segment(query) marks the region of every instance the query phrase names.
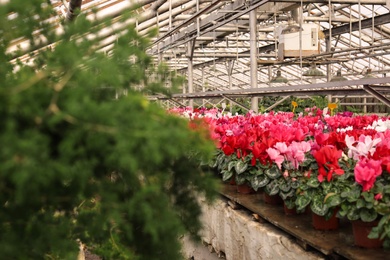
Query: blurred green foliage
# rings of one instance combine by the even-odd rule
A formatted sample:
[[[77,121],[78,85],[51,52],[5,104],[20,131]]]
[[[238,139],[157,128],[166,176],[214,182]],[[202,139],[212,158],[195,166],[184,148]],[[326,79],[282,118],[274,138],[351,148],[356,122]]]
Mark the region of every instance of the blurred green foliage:
[[[189,129],[187,120],[169,115],[157,105],[148,102],[142,94],[134,90],[143,86],[142,91],[149,93],[163,92],[169,94],[169,90],[164,87],[166,80],[172,81],[174,85],[181,82],[163,66],[155,68],[145,51],[149,43],[148,37],[139,37],[133,25],[128,25],[126,33],[119,38],[109,55],[98,51],[99,41],[98,34],[101,29],[110,26],[110,20],[91,22],[81,15],[72,23],[61,23],[65,33],[59,35],[55,34],[54,26],[48,18],[53,15],[49,1],[35,0],[13,0],[0,6],[0,100],[0,142],[2,146],[0,153],[0,254],[2,259],[77,259],[79,238],[93,252],[107,259],[181,259],[179,235],[189,232],[195,237],[201,225],[199,218],[201,211],[197,197],[203,193],[209,201],[215,196],[216,186],[213,176],[200,170],[200,161],[211,158],[214,147],[206,132]],[[29,40],[31,51],[22,60],[17,58],[26,51],[21,49],[11,52],[7,50],[11,42],[17,38]],[[130,12],[116,19],[124,21],[130,17]],[[53,44],[52,48],[44,48],[49,44]],[[38,38],[37,29],[41,32]]]

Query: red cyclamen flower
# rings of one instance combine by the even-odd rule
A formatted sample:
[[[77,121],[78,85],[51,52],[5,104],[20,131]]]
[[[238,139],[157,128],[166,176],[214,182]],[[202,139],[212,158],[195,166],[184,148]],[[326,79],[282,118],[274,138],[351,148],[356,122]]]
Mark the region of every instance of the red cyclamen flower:
[[[341,169],[338,163],[339,158],[342,156],[342,151],[333,146],[327,145],[328,146],[324,146],[314,154],[314,156],[317,162],[319,168],[318,171],[319,172],[318,179],[321,183],[322,182],[326,176],[327,182],[331,181],[333,173],[340,175],[344,174],[344,170]]]

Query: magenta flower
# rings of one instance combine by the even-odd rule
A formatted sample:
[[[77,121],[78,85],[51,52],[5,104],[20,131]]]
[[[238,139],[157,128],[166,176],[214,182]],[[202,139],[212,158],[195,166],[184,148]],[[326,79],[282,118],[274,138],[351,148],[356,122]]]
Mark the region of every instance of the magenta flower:
[[[381,161],[377,161],[372,159],[368,160],[367,158],[364,158],[358,162],[355,167],[354,171],[355,177],[355,181],[363,187],[363,191],[367,191],[371,189],[374,185],[376,178],[381,175],[382,171],[381,165]]]
[[[376,199],[374,200],[380,200],[384,197],[383,196],[381,193],[377,193],[379,194],[376,194],[374,198]]]

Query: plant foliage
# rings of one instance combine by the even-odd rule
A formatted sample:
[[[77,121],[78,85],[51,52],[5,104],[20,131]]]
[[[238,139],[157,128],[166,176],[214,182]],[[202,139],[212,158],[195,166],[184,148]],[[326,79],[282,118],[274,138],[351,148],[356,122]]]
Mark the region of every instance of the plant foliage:
[[[214,147],[206,132],[190,130],[185,120],[168,114],[156,105],[148,102],[143,95],[134,90],[143,85],[148,92],[165,91],[162,87],[167,74],[161,66],[158,70],[153,69],[152,61],[145,51],[149,43],[148,39],[138,35],[133,25],[128,25],[126,33],[119,37],[109,56],[98,51],[99,41],[98,33],[101,29],[110,27],[110,20],[92,22],[81,15],[72,23],[62,23],[63,34],[57,35],[49,19],[52,15],[50,1],[34,0],[13,0],[0,6],[0,112],[2,116],[0,127],[1,158],[0,171],[0,250],[2,259],[76,259],[79,239],[93,251],[106,259],[181,259],[178,236],[190,230],[195,236],[201,225],[199,218],[201,211],[196,197],[202,192],[210,200],[213,196],[216,188],[211,176],[200,172],[200,158],[206,161],[211,158]],[[23,56],[24,50],[9,51],[9,45],[16,39],[27,39],[32,51]],[[126,20],[131,17],[124,12],[118,19]],[[115,99],[125,89],[129,93]],[[52,44],[51,48],[43,47]]]

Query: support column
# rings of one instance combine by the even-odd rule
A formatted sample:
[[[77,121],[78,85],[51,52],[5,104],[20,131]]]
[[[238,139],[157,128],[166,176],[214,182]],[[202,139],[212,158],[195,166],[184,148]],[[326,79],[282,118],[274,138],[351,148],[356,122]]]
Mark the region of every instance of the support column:
[[[202,92],[204,93],[206,90],[205,86],[204,71],[204,67],[202,67]],[[202,99],[202,107],[205,107],[205,99]]]
[[[250,35],[250,76],[251,88],[257,88],[257,26],[256,9],[255,9],[251,11],[250,11],[249,15]],[[258,111],[258,97],[252,97],[251,100],[251,110],[252,110],[257,113]]]
[[[330,82],[332,74],[331,76],[331,65],[329,64],[326,65],[327,71],[326,70],[327,76],[326,74],[327,78],[327,82]],[[328,52],[329,53],[331,49],[331,42],[329,38],[327,39],[325,39],[326,48],[326,52]],[[328,103],[332,103],[332,96],[330,93],[327,98],[328,98]]]
[[[193,54],[195,42],[195,38],[194,41],[191,41],[187,43],[187,47],[188,67],[188,93],[193,93]],[[193,108],[193,99],[190,99],[189,102],[189,107]]]
[[[232,76],[234,64],[234,60],[228,60],[226,64],[226,66],[228,74],[229,86],[229,90],[232,90]],[[233,104],[234,105],[232,101],[230,99],[229,104],[229,110],[232,114],[233,109],[232,111]]]
[[[81,8],[82,2],[82,0],[70,0],[67,15],[66,13],[66,18],[69,22],[70,21],[74,20],[75,17],[76,19],[77,13]]]

